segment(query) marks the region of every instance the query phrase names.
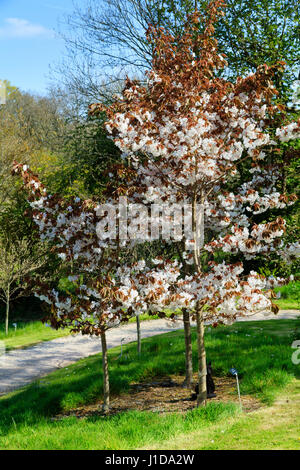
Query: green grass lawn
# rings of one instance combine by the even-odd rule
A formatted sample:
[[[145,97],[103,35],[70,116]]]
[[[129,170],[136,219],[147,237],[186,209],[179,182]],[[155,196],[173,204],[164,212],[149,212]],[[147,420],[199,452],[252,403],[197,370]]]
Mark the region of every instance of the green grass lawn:
[[[300,310],[300,281],[293,281],[288,284],[281,287],[275,289],[275,292],[280,292],[280,298],[276,299],[275,303],[279,306],[280,309],[287,310],[291,309]]]
[[[28,347],[39,343],[44,341],[48,341],[60,337],[65,336],[69,334],[67,330],[61,330],[57,331],[44,325],[41,321],[34,321],[30,322],[17,322],[17,330],[12,326],[10,327],[9,332],[7,336],[5,334],[4,324],[0,324],[0,341],[4,341],[7,351],[14,349]]]
[[[290,450],[300,450],[300,380],[293,380],[279,395],[273,406],[261,409],[250,414],[229,416],[226,420],[221,418],[219,421],[213,423],[203,431],[201,428],[187,433],[183,433],[173,438],[150,445],[144,447],[144,449],[175,450],[179,449],[194,450]]]
[[[281,310],[299,310],[299,302],[295,300],[291,299],[278,299],[275,301],[275,305],[276,303],[280,309]]]
[[[80,361],[68,367],[57,371],[39,380],[30,386],[6,396],[0,399],[0,449],[133,449],[148,446],[157,446],[188,434],[199,433],[204,436],[216,429],[220,429],[232,421],[231,436],[237,438],[243,428],[245,444],[247,446],[246,436],[250,434],[251,424],[259,421],[255,414],[241,415],[236,405],[231,403],[211,403],[204,409],[190,411],[184,414],[174,413],[166,415],[150,412],[126,412],[110,417],[95,416],[87,418],[65,417],[58,421],[52,420],[56,414],[70,410],[84,404],[92,403],[101,399],[102,378],[101,373],[101,355],[96,355]],[[300,320],[267,320],[260,322],[241,322],[232,326],[208,330],[206,334],[206,341],[208,360],[212,361],[215,375],[225,376],[231,367],[236,367],[240,374],[242,394],[251,394],[261,399],[269,407],[283,390],[294,383],[295,377],[299,377],[299,366],[294,365],[291,360],[291,344],[294,339],[300,339]],[[182,330],[143,340],[143,354],[141,359],[137,359],[135,342],[125,346],[124,356],[120,358],[120,347],[109,351],[111,387],[112,396],[128,392],[130,383],[146,380],[153,376],[184,373],[184,341]],[[193,351],[195,364],[197,355],[195,333],[193,330]],[[282,443],[289,432],[282,423]],[[202,446],[213,445],[206,440]],[[255,446],[259,445],[258,435]]]

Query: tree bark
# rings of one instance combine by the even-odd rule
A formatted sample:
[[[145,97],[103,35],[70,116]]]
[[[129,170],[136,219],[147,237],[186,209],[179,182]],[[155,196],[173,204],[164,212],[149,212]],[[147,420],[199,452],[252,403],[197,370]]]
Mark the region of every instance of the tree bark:
[[[9,297],[6,302],[6,313],[5,328],[5,332],[6,336],[8,335],[9,325],[9,314],[10,306]]]
[[[282,175],[282,193],[284,194],[286,193],[287,185],[287,173],[286,169],[288,165],[287,159],[286,157],[286,153],[284,150],[283,154],[283,158]]]
[[[191,331],[190,322],[190,317],[189,313],[187,309],[183,309],[184,334],[185,338],[185,379],[182,385],[189,389],[193,383],[193,372],[192,349]]]
[[[197,335],[198,357],[198,374],[199,392],[197,398],[197,407],[206,405],[207,396],[206,377],[207,373],[206,364],[206,355],[204,339],[204,326],[203,311],[198,302],[197,304],[196,310],[197,328]]]
[[[141,354],[141,330],[140,319],[139,315],[136,315],[137,333],[137,347],[138,355],[140,358]]]
[[[206,375],[207,375],[206,362],[206,354],[204,340],[204,325],[203,308],[198,300],[196,307],[197,335],[198,359],[198,378],[199,390],[197,398],[197,406],[205,406],[207,398]],[[194,261],[196,269],[200,275],[201,273],[201,250],[204,245],[204,201],[205,199],[203,191],[200,192],[200,204],[197,208],[197,192],[195,191],[192,203],[192,217],[194,240]]]
[[[102,357],[103,377],[103,404],[102,409],[105,414],[109,411],[110,399],[109,378],[108,362],[107,349],[106,337],[105,333],[101,334],[102,353]]]

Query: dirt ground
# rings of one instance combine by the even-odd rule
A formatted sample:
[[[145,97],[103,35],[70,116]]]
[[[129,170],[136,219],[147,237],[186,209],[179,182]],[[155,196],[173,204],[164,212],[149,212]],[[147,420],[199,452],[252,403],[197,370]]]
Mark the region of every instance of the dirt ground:
[[[196,401],[191,399],[193,391],[182,387],[184,377],[175,375],[165,377],[157,377],[147,382],[131,384],[129,393],[111,397],[111,404],[110,415],[131,410],[146,411],[163,413],[178,412],[183,413],[196,407]],[[208,400],[210,402],[232,402],[239,403],[237,393],[235,377],[214,377],[216,392],[216,397]],[[102,415],[101,408],[102,402],[101,401],[88,405],[82,406],[56,418],[60,418],[64,416],[75,416],[79,418],[83,418],[98,415]],[[262,403],[255,397],[248,395],[243,395],[241,398],[244,412],[250,412],[262,407]],[[195,383],[197,380],[197,375],[195,374]]]

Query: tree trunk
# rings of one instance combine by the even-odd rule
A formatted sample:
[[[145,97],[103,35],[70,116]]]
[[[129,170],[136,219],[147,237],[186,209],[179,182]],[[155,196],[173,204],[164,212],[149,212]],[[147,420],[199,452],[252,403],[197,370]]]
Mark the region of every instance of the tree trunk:
[[[287,173],[286,169],[288,166],[288,162],[286,157],[286,153],[284,150],[283,154],[283,158],[282,175],[282,193],[284,194],[286,193],[287,185]]]
[[[197,406],[205,406],[207,397],[206,377],[207,373],[206,366],[206,354],[204,340],[204,325],[203,310],[198,300],[196,307],[197,335],[198,357],[198,374],[199,392],[197,398]],[[201,250],[204,245],[204,204],[205,198],[202,190],[200,194],[200,203],[197,208],[197,192],[195,188],[195,191],[192,203],[192,219],[194,239],[194,261],[196,269],[200,275],[201,273]]]
[[[140,358],[141,354],[141,330],[140,319],[139,315],[136,315],[137,333],[137,347],[138,355]]]
[[[106,337],[105,333],[101,333],[102,355],[103,377],[103,400],[104,398],[102,409],[105,414],[109,411],[110,398],[109,381],[108,358],[107,353],[107,348]]]
[[[190,322],[190,317],[189,313],[187,309],[183,309],[184,334],[185,338],[185,379],[182,385],[186,387],[186,388],[190,388],[193,382],[193,372],[192,349],[191,331]]]
[[[206,377],[207,373],[206,364],[206,354],[204,340],[204,326],[203,311],[198,302],[196,309],[197,329],[197,335],[198,357],[198,374],[199,392],[197,398],[197,406],[205,406],[207,397]]]
[[[8,335],[9,325],[9,314],[10,306],[9,299],[7,299],[6,306],[6,313],[5,328],[5,332],[6,336]]]

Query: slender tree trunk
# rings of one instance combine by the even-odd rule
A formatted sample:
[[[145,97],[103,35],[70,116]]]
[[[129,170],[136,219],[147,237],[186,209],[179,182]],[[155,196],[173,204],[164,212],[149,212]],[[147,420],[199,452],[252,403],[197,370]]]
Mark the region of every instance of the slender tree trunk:
[[[207,374],[206,363],[206,354],[204,340],[204,326],[203,311],[198,302],[196,309],[197,329],[197,335],[198,357],[198,374],[199,392],[197,398],[197,406],[206,406],[207,393],[206,378]]]
[[[284,150],[283,157],[282,175],[282,193],[284,194],[286,193],[287,181],[287,173],[286,169],[288,165],[287,159],[286,157],[286,153]]]
[[[203,308],[198,300],[196,307],[197,335],[198,357],[198,374],[199,392],[197,398],[197,406],[205,406],[207,397],[206,377],[207,373],[206,364],[206,354],[204,340],[204,325]],[[200,275],[202,267],[201,264],[201,250],[204,245],[204,199],[205,199],[203,191],[200,192],[200,205],[197,207],[197,191],[195,187],[195,191],[192,204],[192,208],[193,212],[192,217],[194,240],[194,257],[195,267]]]
[[[141,324],[139,315],[136,315],[137,333],[137,347],[138,355],[140,358],[141,354]]]
[[[5,328],[5,332],[6,336],[8,335],[9,325],[9,318],[10,304],[9,299],[8,297],[6,304],[6,313]]]
[[[106,336],[105,333],[101,333],[102,352],[102,356],[103,378],[103,395],[104,399],[102,409],[105,414],[109,411],[110,400],[109,379],[108,361],[107,350]]]
[[[190,322],[190,317],[189,313],[187,309],[183,309],[184,334],[185,338],[185,374],[186,372],[185,379],[182,385],[186,387],[186,388],[190,388],[193,382],[193,372],[192,349],[191,331]]]

